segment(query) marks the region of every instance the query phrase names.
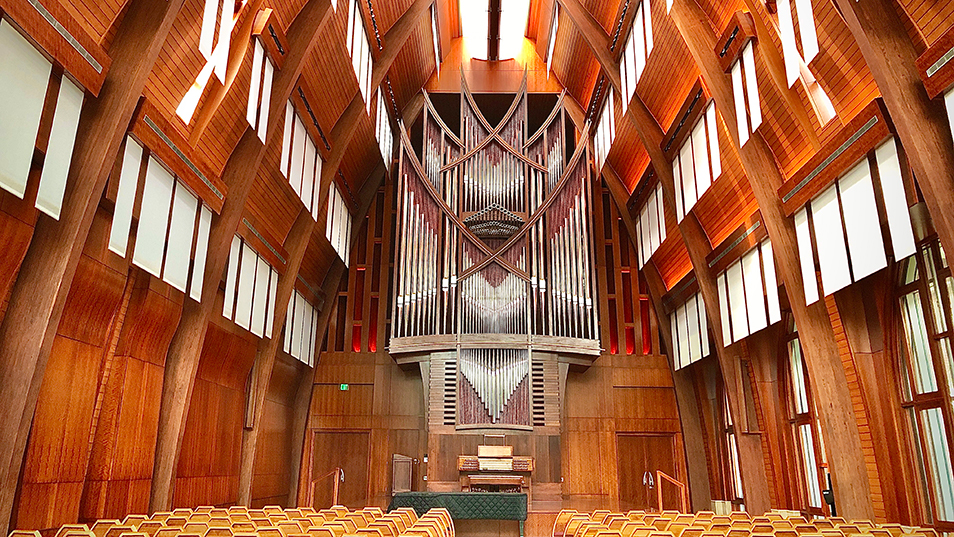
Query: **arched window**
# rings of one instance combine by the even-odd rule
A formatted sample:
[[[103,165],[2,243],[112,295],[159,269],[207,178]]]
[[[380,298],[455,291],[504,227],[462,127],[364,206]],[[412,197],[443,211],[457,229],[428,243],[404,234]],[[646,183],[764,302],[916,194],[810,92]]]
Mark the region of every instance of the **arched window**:
[[[913,439],[919,455],[918,460],[926,495],[930,500],[929,517],[940,530],[954,531],[954,470],[952,466],[954,435],[954,363],[952,358],[951,339],[954,328],[951,309],[954,304],[954,281],[944,253],[935,239],[920,245],[918,253],[901,262],[900,269],[899,306],[901,340],[899,345],[902,404],[908,416]]]
[[[794,461],[798,465],[797,502],[795,506],[804,512],[816,515],[829,515],[821,490],[827,488],[828,470],[824,446],[811,395],[809,378],[793,317],[789,314],[787,334],[784,339],[781,352],[785,358],[785,381],[783,385],[794,451]]]

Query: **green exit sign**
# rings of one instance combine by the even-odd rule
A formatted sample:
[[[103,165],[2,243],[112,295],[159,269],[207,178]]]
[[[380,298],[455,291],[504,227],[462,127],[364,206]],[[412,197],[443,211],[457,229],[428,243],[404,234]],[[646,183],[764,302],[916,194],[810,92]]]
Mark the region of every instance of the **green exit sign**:
[[[348,391],[349,389],[349,384],[345,383],[343,383],[339,385],[340,392],[341,391]]]

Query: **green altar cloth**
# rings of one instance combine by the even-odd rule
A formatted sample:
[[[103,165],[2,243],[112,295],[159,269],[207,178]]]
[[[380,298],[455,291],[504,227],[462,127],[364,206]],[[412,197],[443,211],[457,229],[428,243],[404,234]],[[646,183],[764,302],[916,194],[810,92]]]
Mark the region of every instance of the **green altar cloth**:
[[[524,522],[527,518],[528,506],[528,495],[524,493],[467,492],[404,492],[395,494],[390,503],[388,511],[403,507],[412,507],[419,516],[434,508],[446,508],[452,519],[474,519],[515,520],[519,521],[521,537],[523,536]]]

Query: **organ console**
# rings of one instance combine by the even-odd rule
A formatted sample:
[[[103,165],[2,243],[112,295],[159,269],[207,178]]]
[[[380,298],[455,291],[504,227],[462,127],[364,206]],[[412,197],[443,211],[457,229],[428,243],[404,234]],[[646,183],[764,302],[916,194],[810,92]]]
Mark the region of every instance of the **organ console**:
[[[461,474],[461,489],[466,492],[529,492],[530,486],[530,475],[534,469],[534,459],[530,457],[514,457],[512,446],[499,446],[479,445],[477,456],[463,455],[458,457],[458,470]]]

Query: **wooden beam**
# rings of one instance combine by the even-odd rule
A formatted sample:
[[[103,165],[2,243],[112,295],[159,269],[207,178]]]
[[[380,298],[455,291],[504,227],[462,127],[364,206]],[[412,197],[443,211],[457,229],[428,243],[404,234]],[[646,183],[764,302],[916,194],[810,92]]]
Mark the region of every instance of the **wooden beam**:
[[[221,214],[212,220],[201,303],[184,300],[182,316],[166,357],[150,502],[151,511],[162,511],[171,509],[177,465],[196,373],[209,321],[213,313],[218,284],[227,263],[232,239],[241,222],[246,199],[259,170],[269,141],[273,141],[283,114],[272,114],[268,122],[264,145],[251,128],[247,128],[225,166],[221,177],[229,189]],[[293,21],[287,33],[289,48],[283,69],[278,72],[273,88],[270,106],[272,110],[281,110],[289,97],[308,58],[332,13],[329,0],[309,0]]]
[[[811,306],[806,306],[797,251],[794,223],[783,214],[781,201],[776,193],[783,180],[769,147],[760,134],[756,132],[741,149],[737,131],[729,127],[728,133],[734,147],[738,151],[744,171],[752,187],[775,252],[777,268],[789,297],[812,382],[820,421],[823,425],[831,471],[840,514],[850,519],[873,519],[874,514],[859,430],[854,414],[848,385],[824,301],[818,301]],[[735,125],[736,120],[730,78],[722,71],[714,52],[716,38],[706,15],[694,0],[677,0],[670,13],[710,89],[726,125]],[[713,332],[719,332],[713,322]]]
[[[948,252],[954,251],[954,173],[954,146],[943,99],[929,99],[918,71],[917,63],[918,55],[893,2],[884,0],[867,0],[863,2],[834,0],[857,44],[880,92],[923,195],[942,246]]]
[[[21,467],[40,388],[59,322],[93,219],[124,136],[148,77],[184,0],[141,0],[130,5],[109,50],[112,63],[98,98],[88,99],[81,114],[61,215],[58,222],[39,216],[30,247],[22,263],[0,330],[0,393],[4,394],[0,424],[0,534],[7,533]]]
[[[602,27],[579,0],[558,0],[561,7],[582,35],[594,54],[606,76],[617,91],[621,91],[621,78],[618,64],[609,49],[609,37]]]
[[[295,401],[293,439],[291,459],[292,463],[292,471],[290,477],[289,508],[301,505],[308,496],[305,487],[310,485],[311,477],[311,461],[304,459],[308,455],[303,448],[306,444],[314,377],[320,364],[320,353],[322,342],[326,339],[329,322],[337,301],[337,292],[341,282],[348,269],[341,260],[336,258],[322,285],[322,292],[328,298],[319,314],[316,329],[316,355],[315,365],[311,377],[306,374],[307,382],[303,378]],[[364,183],[359,194],[357,214],[363,219],[369,210],[381,185],[385,183],[388,175],[382,162]],[[361,225],[353,225],[350,240],[353,246],[361,236]],[[386,287],[382,292],[387,292]]]
[[[654,264],[646,264],[643,271],[650,291],[650,300],[657,318],[658,328],[668,351],[672,379],[676,397],[688,473],[687,485],[689,486],[691,505],[694,510],[705,510],[710,508],[712,499],[710,482],[700,414],[700,404],[689,374],[684,371],[676,371],[672,355],[673,343],[670,324],[665,321],[668,317],[663,307],[662,298],[666,290],[663,281]],[[635,245],[637,238],[635,224],[627,207],[628,193],[620,178],[608,164],[604,166],[603,175],[631,241]]]

